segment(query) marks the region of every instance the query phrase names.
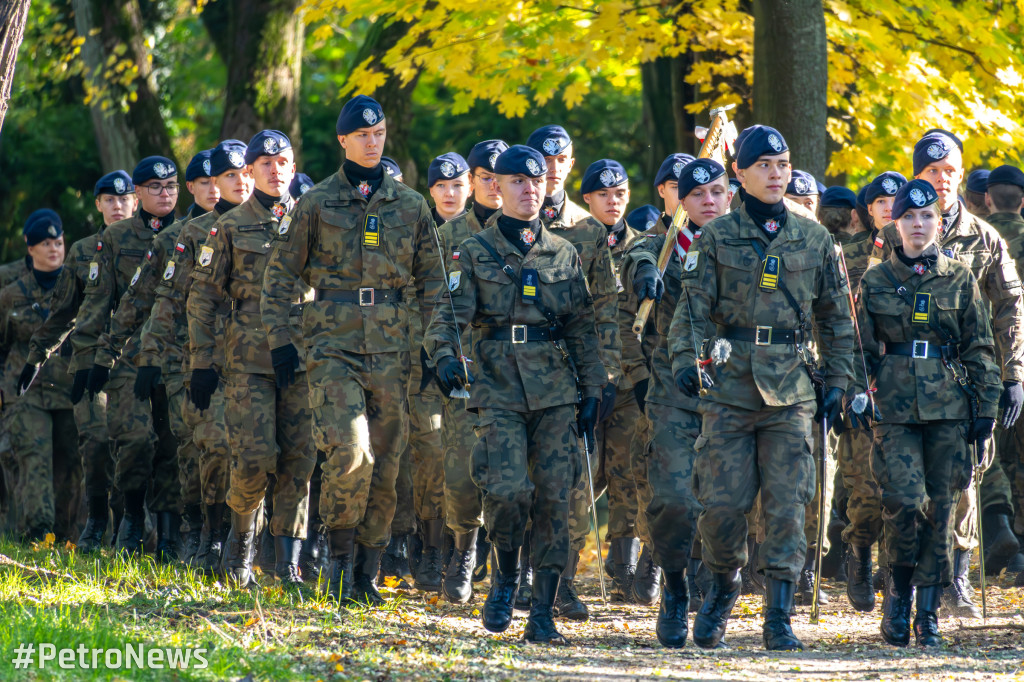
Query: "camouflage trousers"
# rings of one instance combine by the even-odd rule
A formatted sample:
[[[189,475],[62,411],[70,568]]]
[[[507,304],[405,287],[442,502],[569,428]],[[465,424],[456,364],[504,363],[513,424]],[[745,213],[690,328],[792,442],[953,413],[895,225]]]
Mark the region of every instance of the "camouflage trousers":
[[[113,474],[113,461],[107,427],[107,393],[101,392],[93,400],[83,399],[73,406],[73,410],[78,436],[78,450],[84,467],[85,494],[87,498],[98,497],[108,498]]]
[[[406,447],[400,456],[398,473],[395,486],[396,498],[396,510],[392,520],[390,533],[391,537],[413,534],[417,529],[416,515],[414,505],[413,480],[410,448]]]
[[[973,485],[960,495],[954,507],[953,516],[951,523],[952,528],[951,549],[958,550],[971,551],[978,547],[978,535],[977,512],[978,501],[975,486]],[[993,438],[986,441],[985,452],[981,457],[994,461],[995,455],[989,450],[997,447],[997,440]],[[982,484],[982,494],[984,502],[984,478]]]
[[[590,470],[592,474],[595,500],[607,491],[608,498],[608,517],[607,540],[625,537],[635,537],[634,527],[638,511],[635,484],[633,478],[631,454],[640,413],[632,390],[617,392],[616,403],[611,415],[597,426],[594,445],[591,450]],[[590,492],[585,485],[582,490],[574,490],[570,495],[570,524],[571,550],[577,552],[582,550],[591,527],[590,508]]]
[[[563,571],[568,560],[570,540],[569,529],[569,490],[579,487],[583,465],[576,428],[576,405],[563,405],[526,413],[496,408],[480,408],[477,428],[478,440],[472,454],[471,467],[473,479],[482,492],[482,504],[488,538],[499,550],[510,551],[522,546],[528,522],[532,522],[530,556],[534,570]]]
[[[194,411],[194,406],[188,398],[184,383],[185,375],[181,373],[173,373],[165,377],[164,382],[168,398],[168,416],[171,430],[178,445],[177,455],[178,477],[180,492],[180,504],[185,505],[198,505],[201,501],[201,495],[199,473],[199,451],[193,440],[193,427],[189,420],[189,413]]]
[[[356,541],[366,547],[383,548],[387,545],[396,505],[396,483],[401,455],[408,442],[409,426],[407,387],[410,369],[409,352],[361,354],[331,349],[328,354],[314,348],[307,355],[307,372],[312,410],[312,430],[315,446],[325,452],[320,509],[320,515],[328,530],[356,528]]]
[[[633,482],[636,490],[637,512],[635,523],[635,534],[646,545],[652,545],[652,538],[648,525],[646,512],[653,498],[653,492],[649,481],[647,449],[651,438],[651,423],[647,415],[641,411],[638,417],[636,429],[630,451],[630,462]]]
[[[192,428],[192,440],[198,451],[198,473],[201,502],[207,505],[225,502],[229,485],[230,465],[231,459],[225,412],[225,388],[214,392],[208,409],[200,413],[189,400],[185,400],[184,411],[185,422]]]
[[[147,504],[151,512],[178,512],[180,503],[180,488],[177,465],[177,441],[170,427],[168,397],[164,385],[158,387],[151,402],[139,401],[134,394],[135,368],[123,367],[114,371],[116,375],[107,385],[107,426],[115,463],[114,474],[114,486],[121,493],[148,491]]]
[[[311,442],[309,396],[304,374],[298,372],[295,383],[283,390],[277,390],[274,375],[250,374],[228,374],[225,388],[225,410],[231,462],[229,487],[226,499],[228,506],[237,513],[246,513],[256,510],[266,495],[270,478],[274,480],[272,499],[273,514],[270,523],[271,535],[301,538],[306,536],[309,496],[309,483],[316,461],[316,453]]]
[[[981,503],[982,509],[987,510],[993,509],[1012,518],[1014,513],[1013,490],[1011,478],[1015,470],[1016,459],[1020,454],[1014,449],[1017,444],[1012,436],[1008,437],[1004,434],[1005,430],[997,427],[995,435],[996,456],[994,461],[983,477],[981,489]]]
[[[413,503],[416,517],[422,520],[442,519],[444,515],[444,484],[443,449],[441,436],[442,400],[440,392],[435,385],[430,384],[419,393],[409,396],[409,414],[410,430],[407,448],[410,458],[413,487]]]
[[[868,548],[878,540],[882,527],[881,502],[881,492],[871,472],[872,436],[870,432],[859,428],[848,428],[839,438],[838,453],[838,465],[844,487],[849,493],[846,509],[848,520],[848,524],[843,532],[843,541],[851,545]]]
[[[445,517],[448,528],[457,534],[470,532],[483,525],[483,517],[481,493],[471,476],[471,457],[478,440],[476,433],[477,415],[465,409],[466,403],[463,399],[442,398],[443,411],[441,432],[443,452]]]
[[[647,402],[646,411],[652,425],[651,432],[652,437],[646,448],[645,456],[651,499],[641,515],[645,517],[653,542],[654,558],[656,564],[668,571],[680,571],[686,569],[690,558],[697,520],[701,507],[694,493],[693,482],[694,453],[693,445],[700,434],[701,418],[698,414],[676,407]]]
[[[815,466],[812,454],[812,421],[815,405],[809,401],[786,407],[765,407],[754,411],[713,403],[704,403],[701,434],[696,441],[694,485],[702,509],[698,521],[704,563],[714,572],[726,572],[743,567],[747,562],[746,541],[748,533],[747,513],[751,510],[759,492],[766,536],[759,550],[757,570],[770,578],[795,582],[803,566],[806,552],[805,510],[815,493]]]
[[[956,495],[953,489],[953,477],[968,455],[964,424],[959,421],[944,420],[922,424],[875,424],[874,429],[874,447],[872,451],[871,469],[881,492],[881,507],[884,530],[882,541],[884,554],[890,566],[914,566],[912,584],[916,586],[947,585],[951,579],[951,565],[949,555],[950,521]]]
[[[837,467],[835,457],[835,438],[831,428],[827,442],[827,450],[824,455],[824,474],[819,474],[818,470],[822,456],[821,427],[819,422],[815,422],[813,432],[813,448],[812,453],[815,463],[815,487],[812,499],[805,509],[805,523],[804,528],[807,545],[808,556],[816,549],[819,518],[819,502],[821,494],[825,495],[824,522],[827,528],[829,512],[834,492],[835,473]],[[823,540],[822,549],[823,554],[829,552],[830,544],[827,533],[822,535]]]
[[[997,436],[1002,468],[1010,483],[1015,515],[1013,521],[1014,532],[1019,536],[1024,537],[1024,421],[1019,420],[1012,429],[998,431]]]

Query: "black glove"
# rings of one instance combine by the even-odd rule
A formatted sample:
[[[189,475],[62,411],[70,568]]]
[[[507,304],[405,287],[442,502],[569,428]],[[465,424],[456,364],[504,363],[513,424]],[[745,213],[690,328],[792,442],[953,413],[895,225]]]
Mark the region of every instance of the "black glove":
[[[701,387],[707,389],[714,386],[714,382],[709,374],[703,370],[699,370],[696,366],[688,366],[675,375],[675,382],[677,387],[686,395],[690,397],[699,397]]]
[[[593,448],[594,442],[594,433],[598,419],[599,399],[594,397],[588,397],[583,399],[579,412],[578,421],[578,425],[581,437],[585,436],[590,447]]]
[[[970,425],[967,435],[967,439],[968,443],[977,443],[977,448],[982,448],[984,442],[992,437],[996,421],[992,418],[976,418]]]
[[[872,423],[880,421],[882,417],[876,404],[869,397],[867,407],[859,414],[854,411],[853,407],[853,403],[859,394],[855,394],[846,398],[846,402],[845,411],[852,427],[866,430],[870,430]]]
[[[616,402],[617,388],[615,384],[609,382],[602,388],[602,395],[600,399],[600,407],[599,411],[598,422],[603,422],[611,416]]]
[[[285,345],[271,350],[271,354],[272,364],[275,371],[276,384],[277,388],[283,390],[295,383],[295,372],[300,367],[300,362],[298,352],[293,344],[289,343]]]
[[[29,363],[26,363],[20,373],[17,385],[17,394],[21,395],[25,393],[37,375],[42,365],[33,365]]]
[[[637,270],[634,275],[633,282],[633,289],[639,301],[650,299],[656,302],[660,302],[663,296],[665,288],[663,279],[658,271],[657,267],[649,263],[644,263]]]
[[[90,395],[90,399],[94,399],[97,394],[101,392],[103,388],[109,379],[110,368],[94,365],[92,369],[89,371],[87,387]]]
[[[87,386],[90,369],[82,369],[75,372],[70,397],[73,404],[77,404],[84,396]]]
[[[422,393],[428,385],[433,381],[436,381],[436,377],[435,370],[429,366],[429,358],[424,347],[420,346],[421,379],[419,389]]]
[[[211,368],[205,369],[197,369],[192,371],[190,381],[189,395],[192,402],[201,412],[210,407],[212,394],[216,391],[219,382],[219,378],[216,370]]]
[[[633,389],[635,398],[641,412],[644,413],[645,411],[646,398],[649,384],[649,379],[644,379],[634,384]]]
[[[137,375],[134,386],[134,394],[138,400],[143,401],[151,399],[152,395],[160,381],[161,375],[161,369],[157,367],[143,366],[138,369]]]
[[[836,424],[839,420],[842,408],[844,393],[842,389],[835,387],[827,388],[819,412],[815,416],[816,420],[826,419],[830,428],[834,428]]]
[[[1020,415],[1022,406],[1024,403],[1024,390],[1020,382],[1008,381],[1010,382],[1003,382],[1004,389],[999,402],[999,408],[1002,412],[1002,418],[999,424],[1005,429],[1009,429],[1014,425]]]
[[[446,395],[459,388],[468,388],[468,384],[472,384],[475,380],[474,376],[467,369],[463,369],[462,363],[452,356],[445,356],[437,362],[436,370],[438,379]]]

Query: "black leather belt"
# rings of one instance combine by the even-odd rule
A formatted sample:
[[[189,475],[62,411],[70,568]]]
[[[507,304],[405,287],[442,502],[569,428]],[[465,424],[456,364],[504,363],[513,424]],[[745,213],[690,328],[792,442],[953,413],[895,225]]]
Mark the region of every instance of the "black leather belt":
[[[749,342],[759,346],[782,344],[794,344],[802,342],[805,334],[800,330],[794,330],[774,328],[770,326],[759,326],[752,328],[724,325],[717,328],[717,336],[731,340]]]
[[[256,299],[231,299],[231,310],[245,313],[260,314],[260,302]],[[304,304],[293,304],[289,314],[293,316],[298,316],[303,314]]]
[[[361,288],[357,290],[316,290],[316,301],[327,301],[341,303],[351,303],[363,306],[372,306],[380,304],[402,302],[402,294],[400,290],[388,290],[369,288]]]
[[[953,346],[934,344],[927,341],[911,341],[913,342],[889,343],[885,343],[885,350],[884,354],[904,356],[915,358],[928,358],[941,359],[944,357],[955,357],[955,349]]]
[[[560,340],[564,338],[563,331],[559,328],[553,329],[546,327],[523,325],[512,325],[508,327],[474,327],[474,335],[479,334],[478,338],[482,340],[511,340],[513,344],[539,341]]]

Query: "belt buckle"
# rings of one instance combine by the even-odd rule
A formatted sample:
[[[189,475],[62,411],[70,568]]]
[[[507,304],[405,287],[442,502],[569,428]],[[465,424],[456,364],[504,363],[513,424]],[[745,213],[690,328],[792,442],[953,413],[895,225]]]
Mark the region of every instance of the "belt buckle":
[[[524,344],[527,340],[527,325],[512,325],[512,336],[511,340],[513,344]]]
[[[928,358],[929,342],[927,341],[922,341],[914,340],[912,343],[912,352],[911,357],[920,359],[921,358]]]
[[[758,346],[765,346],[771,344],[772,336],[772,326],[757,326],[755,329],[755,336],[754,343]]]
[[[374,288],[360,288],[358,291],[359,299],[358,303],[362,307],[373,306],[375,302]]]

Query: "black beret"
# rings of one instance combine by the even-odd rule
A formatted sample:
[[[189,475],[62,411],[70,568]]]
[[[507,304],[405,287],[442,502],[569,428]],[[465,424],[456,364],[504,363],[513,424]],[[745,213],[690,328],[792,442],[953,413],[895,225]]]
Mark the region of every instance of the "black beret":
[[[135,192],[135,188],[130,175],[125,170],[117,170],[102,176],[96,183],[94,187],[94,195],[98,196],[101,194],[111,194],[121,196]]]
[[[380,162],[387,174],[395,179],[399,179],[402,177],[402,173],[401,169],[395,160],[387,156],[381,156]]]
[[[897,220],[911,209],[922,208],[937,202],[938,196],[931,184],[924,180],[915,179],[902,186],[895,197],[891,213],[892,219]]]
[[[656,187],[667,181],[678,181],[682,167],[696,159],[693,156],[685,153],[672,153],[662,163],[659,168],[655,177],[654,186]]]
[[[946,158],[957,146],[952,137],[944,132],[930,132],[922,137],[915,145],[913,152],[913,175],[918,175],[930,164]]]
[[[251,165],[261,156],[274,156],[292,148],[289,138],[282,132],[275,130],[263,130],[255,134],[248,144],[245,154],[245,162]]]
[[[556,156],[572,144],[572,141],[565,129],[557,125],[547,125],[539,128],[530,135],[527,141],[526,145],[540,152],[545,156]]]
[[[866,196],[868,188],[870,184],[866,185],[859,190],[856,196],[856,202],[858,207],[866,211],[867,209]]]
[[[336,134],[341,135],[346,135],[358,129],[376,125],[385,118],[381,105],[373,98],[363,95],[357,95],[348,101],[342,108],[336,123]]]
[[[23,228],[23,234],[28,245],[32,246],[48,238],[56,238],[63,235],[62,222],[58,214],[50,209],[36,209],[27,219]]]
[[[987,187],[999,184],[1009,184],[1024,188],[1024,173],[1019,168],[1009,165],[1001,165],[992,171],[987,180]]]
[[[151,156],[145,158],[139,162],[133,171],[132,176],[132,181],[136,186],[155,178],[162,180],[176,175],[177,171],[174,162],[165,157],[159,156]]]
[[[725,175],[726,171],[723,166],[716,161],[706,158],[699,158],[685,165],[681,170],[678,182],[678,197],[681,201],[696,187],[709,183]]]
[[[866,188],[864,197],[865,205],[871,205],[877,198],[886,196],[890,197],[895,196],[898,190],[908,181],[903,175],[894,171],[887,171],[876,176],[873,180]]]
[[[495,162],[495,173],[501,175],[511,175],[520,174],[535,178],[546,176],[547,166],[543,153],[531,147],[517,144],[511,146],[499,155]]]
[[[925,136],[932,133],[940,133],[946,136],[957,146],[961,153],[964,151],[964,147],[963,143],[959,137],[950,131],[940,128],[932,128],[925,132]]]
[[[582,179],[580,192],[584,195],[594,191],[606,188],[615,187],[628,183],[628,176],[623,166],[617,161],[610,159],[601,159],[590,164],[585,171]]]
[[[428,174],[427,178],[428,188],[440,181],[452,179],[468,173],[470,168],[465,159],[460,155],[454,152],[448,152],[433,159],[428,168]]]
[[[989,169],[978,169],[970,173],[966,182],[966,190],[980,194],[984,194],[987,190],[987,186],[990,173]]]
[[[247,146],[244,142],[234,139],[229,139],[221,142],[212,150],[211,161],[211,175],[215,177],[231,170],[237,170],[245,167]]]
[[[293,178],[289,186],[289,195],[294,198],[298,198],[314,186],[315,184],[309,176],[303,173],[296,173]]]
[[[754,164],[760,156],[781,154],[789,149],[783,136],[775,129],[768,126],[757,125],[751,127],[743,141],[737,152],[736,162],[738,168],[745,169]]]
[[[798,196],[812,196],[820,193],[816,180],[810,173],[800,170],[793,170],[791,174],[791,178],[786,190],[786,194]]]
[[[508,148],[508,144],[499,139],[493,139],[480,142],[475,145],[471,150],[467,159],[470,169],[480,168],[492,172],[494,171],[494,163],[498,155]]]
[[[853,209],[855,207],[857,199],[856,194],[851,190],[842,186],[833,186],[826,189],[821,195],[820,206],[825,207],[843,207]]]
[[[201,151],[194,155],[186,167],[185,176],[186,182],[192,181],[200,177],[212,177],[210,161],[213,149],[208,149]]]
[[[648,204],[637,208],[632,211],[626,216],[625,220],[628,226],[635,230],[642,232],[649,230],[656,225],[660,217],[661,213],[655,206]]]

